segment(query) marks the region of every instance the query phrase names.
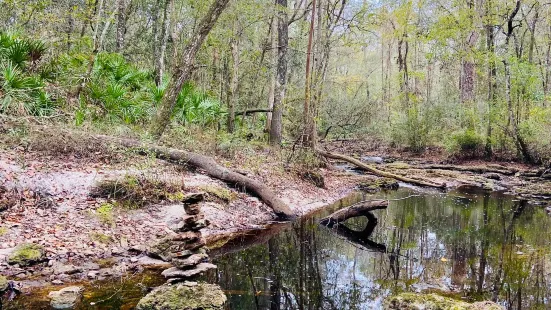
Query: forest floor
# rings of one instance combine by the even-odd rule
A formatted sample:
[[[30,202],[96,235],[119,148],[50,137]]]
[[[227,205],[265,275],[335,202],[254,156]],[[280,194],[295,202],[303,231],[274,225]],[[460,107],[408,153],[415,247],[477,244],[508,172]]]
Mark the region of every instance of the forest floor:
[[[150,179],[182,184],[185,192],[205,191],[210,198],[201,203],[201,209],[212,225],[204,232],[207,237],[218,236],[242,230],[260,228],[276,219],[271,209],[258,199],[205,175],[201,171],[184,169],[180,166],[150,157],[100,148],[84,153],[73,145],[76,138],[63,135],[55,136],[47,135],[38,137],[26,137],[26,144],[5,140],[0,143],[0,211],[3,203],[10,208],[0,212],[0,274],[29,286],[41,285],[46,281],[54,284],[113,276],[132,270],[140,270],[144,265],[160,263],[144,256],[146,245],[170,233],[170,228],[185,212],[176,198],[138,208],[104,208],[113,202],[108,199],[89,195],[95,186],[105,180],[120,180],[129,175]],[[447,160],[439,153],[425,157],[355,142],[354,144],[330,143],[324,145],[328,150],[335,149],[353,156],[381,156],[385,161],[376,165],[381,169],[413,178],[425,179],[446,184],[450,188],[469,186],[491,190],[502,190],[531,199],[551,198],[551,182],[544,178],[525,178],[521,176],[536,168],[514,163],[490,163],[478,161],[462,162],[460,167],[487,167],[504,173],[463,171],[427,168],[431,164],[438,164]],[[317,171],[324,177],[325,185],[321,188],[304,179],[279,156],[275,156],[269,148],[261,148],[247,154],[235,153],[231,158],[213,155],[219,163],[242,172],[267,184],[299,217],[334,202],[350,193],[360,184],[377,190],[379,177],[362,174],[341,163],[331,163]],[[8,264],[6,258],[22,243],[34,243],[42,245],[46,251],[48,266],[26,267]]]

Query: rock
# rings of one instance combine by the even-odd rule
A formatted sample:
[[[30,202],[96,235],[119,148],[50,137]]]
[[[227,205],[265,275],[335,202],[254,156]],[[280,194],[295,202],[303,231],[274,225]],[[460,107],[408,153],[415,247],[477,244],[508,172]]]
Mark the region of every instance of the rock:
[[[186,215],[182,217],[182,220],[177,223],[170,226],[170,229],[176,232],[185,232],[192,231],[196,232],[210,224],[208,220],[204,219],[204,215],[199,214],[197,215]]]
[[[37,244],[27,243],[17,246],[15,249],[8,257],[8,263],[11,265],[29,266],[34,264],[39,263],[45,260],[45,252],[43,247]]]
[[[485,302],[469,303],[452,299],[447,297],[440,296],[436,294],[401,293],[397,295],[386,298],[382,307],[386,310],[453,310],[504,310],[503,307],[495,303],[487,301]]]
[[[175,258],[172,260],[172,264],[178,268],[183,269],[187,269],[198,264],[207,260],[208,259],[208,255],[204,253],[200,253],[202,254],[194,254],[186,258],[182,259]]]
[[[363,156],[359,159],[364,162],[380,164],[384,163],[384,159],[382,157],[374,156]]]
[[[80,300],[82,295],[83,288],[78,286],[70,286],[72,287],[67,287],[57,291],[50,292],[48,296],[51,300],[50,305],[55,309],[73,309]]]
[[[56,261],[53,265],[54,274],[58,275],[61,274],[65,274],[70,275],[82,272],[82,269],[69,264],[67,265],[57,262]]]
[[[204,200],[205,196],[205,192],[196,192],[194,193],[189,193],[184,196],[181,201],[182,203],[187,204],[183,206],[185,207],[186,213],[192,215],[199,214],[199,210],[197,213],[190,213],[186,207],[186,205],[189,206],[196,204]]]
[[[399,184],[396,180],[388,178],[378,178],[378,179],[371,181],[365,181],[358,184],[357,187],[359,190],[369,192],[371,193],[376,192],[380,190],[395,190],[399,188]]]
[[[60,285],[64,284],[64,282],[60,280],[53,280],[52,283],[54,285]]]
[[[7,290],[9,286],[8,281],[6,277],[0,275],[0,293],[1,293]]]
[[[501,180],[502,178],[500,174],[496,173],[487,173],[483,175],[485,177],[489,179],[496,180]]]
[[[305,180],[319,188],[325,188],[325,182],[324,177],[321,173],[314,171],[308,171],[301,174],[301,177]]]
[[[189,278],[202,274],[207,271],[213,269],[217,269],[216,265],[215,265],[208,263],[200,263],[193,269],[183,270],[176,267],[169,268],[162,272],[162,275],[166,278]]]
[[[202,283],[194,285],[186,285],[184,284],[170,285],[165,284],[155,289],[139,301],[136,310],[200,310],[222,310],[227,300],[226,296],[218,285]]]
[[[166,237],[161,239],[151,246],[147,252],[151,256],[155,258],[159,258],[165,261],[170,261],[174,257],[174,253],[176,253],[188,250],[191,251],[202,247],[206,244],[203,238],[201,238],[201,233],[197,232],[186,232],[178,235]]]

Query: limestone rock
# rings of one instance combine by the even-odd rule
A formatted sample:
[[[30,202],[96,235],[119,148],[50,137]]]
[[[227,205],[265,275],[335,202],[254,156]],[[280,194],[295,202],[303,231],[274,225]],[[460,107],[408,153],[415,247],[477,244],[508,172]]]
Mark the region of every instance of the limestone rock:
[[[155,289],[139,301],[136,309],[140,310],[223,310],[227,299],[220,287],[217,285],[202,283],[194,285],[187,285],[183,282],[182,284],[172,285],[165,284]]]
[[[485,302],[469,303],[452,299],[447,297],[440,296],[436,294],[401,293],[397,295],[388,297],[384,302],[383,308],[386,310],[460,310],[504,310],[503,307],[495,303],[487,301]]]
[[[201,263],[197,265],[193,269],[183,270],[176,267],[169,268],[162,272],[162,275],[166,277],[167,278],[189,278],[202,274],[207,271],[211,269],[217,269],[216,265],[215,265],[208,263]]]
[[[45,257],[45,252],[43,247],[37,244],[26,243],[18,246],[15,249],[8,257],[8,263],[12,265],[17,264],[21,266],[29,266],[44,261]]]
[[[188,250],[191,251],[202,247],[206,244],[203,238],[201,238],[201,233],[197,232],[187,232],[174,236],[169,236],[161,239],[151,246],[147,252],[150,256],[159,258],[165,261],[169,261],[176,255],[173,253],[177,253]]]
[[[66,265],[62,263],[56,262],[53,265],[54,274],[58,275],[61,274],[65,274],[70,275],[82,272],[82,268],[78,267],[68,264]]]
[[[57,291],[50,292],[48,296],[51,300],[50,304],[53,309],[74,309],[76,305],[81,299],[82,295],[83,288],[78,286],[70,286],[72,287],[67,287]]]
[[[172,260],[172,264],[178,268],[183,269],[188,269],[193,266],[197,265],[202,262],[206,261],[208,259],[208,255],[204,253],[201,253],[197,254],[193,254],[186,258],[178,259],[180,258],[175,258]]]
[[[188,206],[194,205],[204,200],[205,196],[205,192],[196,192],[194,193],[189,193],[184,196],[181,201]],[[194,214],[199,214],[199,210],[197,207],[197,213],[190,213],[189,214],[188,209],[185,209],[187,214],[193,215]]]

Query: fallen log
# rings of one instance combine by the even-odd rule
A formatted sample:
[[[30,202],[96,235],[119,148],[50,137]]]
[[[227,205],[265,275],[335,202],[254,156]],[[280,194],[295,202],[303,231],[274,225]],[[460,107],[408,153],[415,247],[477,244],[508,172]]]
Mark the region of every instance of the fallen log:
[[[341,209],[335,212],[329,216],[324,218],[320,220],[320,224],[322,224],[331,227],[338,224],[343,222],[351,218],[361,216],[365,216],[369,218],[367,219],[374,220],[371,217],[369,212],[374,210],[385,209],[388,207],[389,202],[386,200],[374,200],[372,201],[363,201],[355,204],[346,208]]]
[[[513,175],[519,171],[517,169],[503,168],[497,168],[485,166],[465,166],[451,165],[433,164],[428,165],[424,165],[419,167],[421,169],[431,169],[446,170],[450,170],[466,172],[471,172],[480,174],[487,173],[496,173],[506,175]],[[415,168],[417,167],[412,167]]]
[[[252,109],[241,111],[234,113],[237,115],[248,115],[256,113],[269,113],[274,111],[271,109],[260,108],[258,109]]]
[[[110,141],[127,147],[136,149],[142,153],[147,154],[154,154],[157,158],[192,166],[204,170],[209,176],[237,186],[244,190],[248,191],[257,196],[270,207],[279,218],[285,220],[292,219],[296,217],[292,210],[270,189],[262,183],[246,176],[233,171],[218,164],[215,160],[210,157],[187,151],[147,144],[134,140],[101,135],[96,137],[105,141]]]
[[[413,179],[391,173],[380,170],[366,164],[354,158],[341,154],[328,152],[320,149],[316,149],[316,152],[325,157],[333,159],[342,160],[354,165],[361,169],[369,172],[378,176],[390,178],[407,183],[413,184],[421,186],[439,188],[443,189],[446,188],[446,183],[439,184],[426,181]]]

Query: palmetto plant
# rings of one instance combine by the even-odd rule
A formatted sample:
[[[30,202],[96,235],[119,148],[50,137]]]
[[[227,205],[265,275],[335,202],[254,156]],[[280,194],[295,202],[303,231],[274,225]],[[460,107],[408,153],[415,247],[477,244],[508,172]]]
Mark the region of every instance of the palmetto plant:
[[[49,95],[45,90],[45,78],[52,75],[53,69],[49,68],[44,70],[38,65],[46,50],[46,45],[40,41],[28,39],[23,39],[12,33],[0,33],[0,113],[7,113],[21,115],[32,115],[41,116],[49,114],[54,110],[54,104]]]
[[[225,113],[224,109],[218,100],[213,98],[206,93],[195,88],[191,83],[186,83],[182,89],[178,97],[176,108],[174,114],[174,118],[179,122],[183,124],[190,123],[199,124],[204,126],[207,125],[217,124]]]

